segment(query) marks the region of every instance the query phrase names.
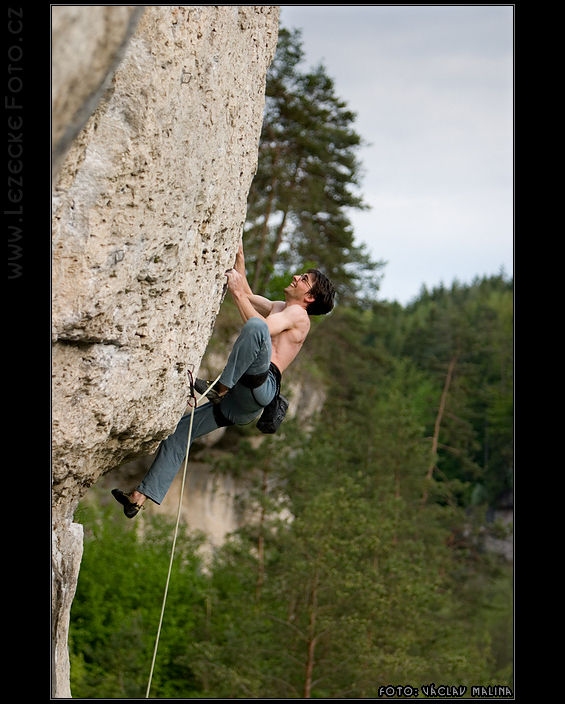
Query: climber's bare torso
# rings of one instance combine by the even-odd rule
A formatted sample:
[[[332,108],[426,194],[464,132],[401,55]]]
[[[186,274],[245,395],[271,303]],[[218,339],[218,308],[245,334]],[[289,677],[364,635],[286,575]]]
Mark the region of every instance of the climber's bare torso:
[[[304,308],[297,304],[278,301],[274,302],[268,302],[272,306],[270,312],[261,314],[265,317],[271,335],[272,349],[271,361],[283,373],[293,361],[300,351],[310,329],[310,319]],[[255,307],[254,301],[257,297],[253,296],[250,300]],[[264,305],[258,312],[265,311]]]

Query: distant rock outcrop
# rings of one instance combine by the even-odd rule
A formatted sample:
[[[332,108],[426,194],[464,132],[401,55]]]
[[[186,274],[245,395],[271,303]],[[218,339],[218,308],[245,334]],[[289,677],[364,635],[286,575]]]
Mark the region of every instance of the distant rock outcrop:
[[[52,332],[53,624],[53,697],[70,697],[67,631],[82,549],[81,527],[72,521],[75,508],[87,489],[109,470],[140,455],[148,455],[174,428],[187,403],[186,368],[197,369],[211,334],[224,291],[224,271],[232,265],[245,218],[247,196],[256,167],[265,96],[265,74],[276,48],[279,8],[272,6],[53,6],[52,11],[53,47],[53,141]]]

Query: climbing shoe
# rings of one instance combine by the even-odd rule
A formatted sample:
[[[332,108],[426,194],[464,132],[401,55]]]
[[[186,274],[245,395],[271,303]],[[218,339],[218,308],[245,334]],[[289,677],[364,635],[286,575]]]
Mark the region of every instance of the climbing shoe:
[[[128,518],[132,518],[136,516],[138,512],[144,508],[143,506],[136,503],[131,500],[130,495],[125,493],[119,489],[113,489],[111,493],[118,502],[123,505],[124,513]]]
[[[206,393],[205,399],[209,400],[211,403],[216,404],[220,403],[224,395],[220,395],[214,388],[210,389],[212,382],[210,381],[197,378],[194,383],[194,388],[197,393],[202,394]]]

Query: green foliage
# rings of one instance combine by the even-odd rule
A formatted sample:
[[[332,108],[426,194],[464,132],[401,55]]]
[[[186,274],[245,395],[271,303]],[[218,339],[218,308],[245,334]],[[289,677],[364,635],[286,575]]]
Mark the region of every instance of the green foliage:
[[[469,490],[464,492],[463,501],[469,503],[473,488],[479,485],[484,487],[486,500],[493,505],[504,492],[512,489],[513,410],[513,283],[500,276],[478,279],[466,286],[454,283],[450,290],[441,287],[423,295],[409,307],[402,316],[404,335],[397,339],[396,354],[408,357],[440,385],[451,359],[456,359],[453,381],[449,391],[447,408],[441,430],[438,467],[444,476],[467,482]]]
[[[438,682],[457,684],[495,683],[511,685],[511,574],[461,535],[468,517],[455,503],[421,503],[422,479],[427,460],[427,443],[421,432],[427,413],[422,403],[411,403],[410,389],[428,388],[425,376],[405,360],[394,365],[378,393],[360,401],[360,415],[329,424],[322,416],[307,433],[290,419],[282,436],[267,437],[257,448],[244,435],[236,437],[237,447],[215,469],[250,479],[246,502],[254,517],[217,551],[205,572],[196,556],[198,541],[182,534],[173,574],[152,691],[158,698],[373,698],[379,685]],[[131,525],[120,514],[87,508],[78,516],[86,525],[85,554],[72,614],[71,637],[73,696],[118,698],[143,696],[168,564],[172,524],[158,520]]]
[[[74,697],[140,698],[145,696],[168,568],[173,529],[169,521],[145,521],[142,526],[146,534],[141,538],[131,524],[124,525],[123,515],[117,514],[114,506],[104,509],[88,505],[79,509],[75,518],[85,523],[85,543],[80,575],[71,615],[71,684]],[[193,676],[189,666],[182,661],[186,643],[193,639],[205,599],[205,584],[195,552],[198,540],[188,537],[183,530],[177,542],[176,555],[159,650],[159,664],[155,671],[152,691],[158,692],[158,696],[183,696],[194,691]]]

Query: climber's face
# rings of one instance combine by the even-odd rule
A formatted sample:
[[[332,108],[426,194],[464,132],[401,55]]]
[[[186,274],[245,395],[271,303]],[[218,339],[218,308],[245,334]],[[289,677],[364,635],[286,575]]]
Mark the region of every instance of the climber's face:
[[[313,300],[310,292],[315,282],[313,273],[306,273],[293,276],[290,284],[284,289],[285,295],[285,300],[289,301],[302,303],[305,301]]]
[[[302,295],[308,293],[311,289],[314,282],[309,278],[314,276],[308,273],[297,275],[293,276],[291,284],[284,290],[291,289]]]
[[[311,290],[313,286],[313,282],[310,280],[311,274],[306,273],[301,275],[297,275],[293,277],[293,284],[296,286],[301,285],[301,287],[305,288],[305,292],[307,293]]]

